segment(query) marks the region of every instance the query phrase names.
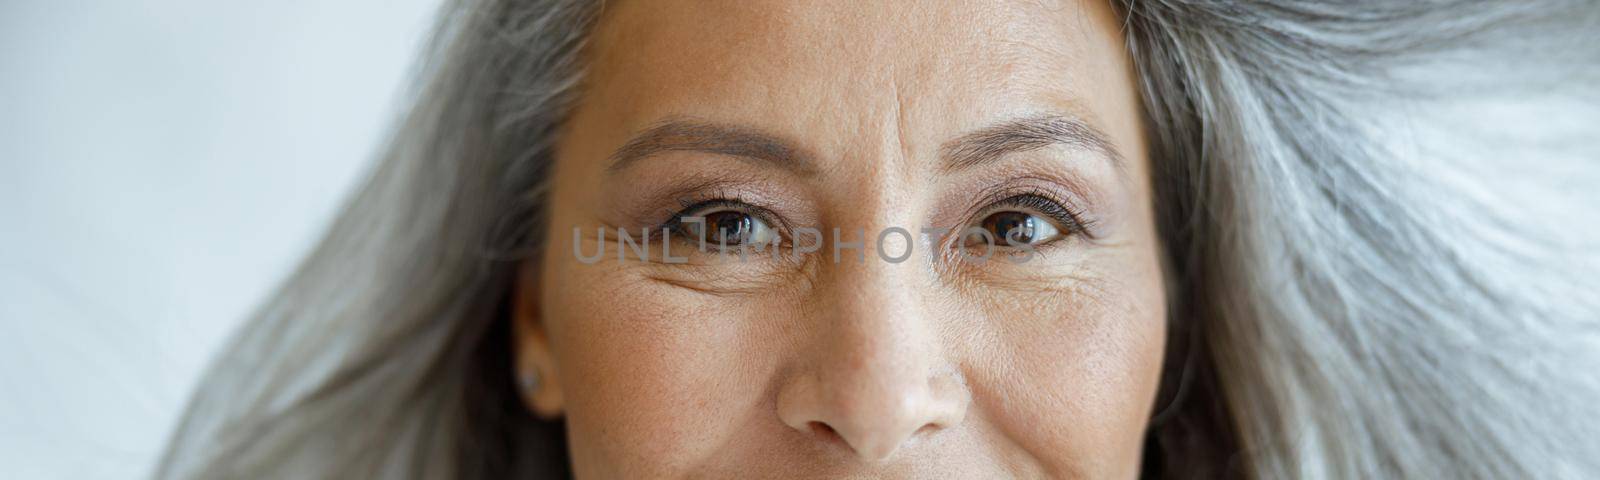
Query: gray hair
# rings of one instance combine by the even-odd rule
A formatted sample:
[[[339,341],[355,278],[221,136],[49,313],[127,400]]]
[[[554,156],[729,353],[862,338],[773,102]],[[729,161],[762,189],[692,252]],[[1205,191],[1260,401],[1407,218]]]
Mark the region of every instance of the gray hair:
[[[1129,45],[1140,68],[1156,152],[1166,238],[1187,295],[1172,324],[1199,336],[1195,344],[1221,405],[1202,402],[1186,416],[1172,412],[1155,427],[1160,450],[1186,474],[1226,453],[1210,449],[1218,409],[1229,416],[1238,456],[1217,468],[1276,478],[1483,478],[1577,477],[1599,475],[1596,409],[1600,287],[1591,276],[1600,270],[1594,208],[1600,112],[1600,7],[1591,2],[1262,2],[1131,2],[1124,7]],[[1199,470],[1204,478],[1224,471]]]
[[[1167,373],[1146,449],[1149,476],[1350,477],[1579,477],[1599,475],[1600,323],[1600,215],[1594,189],[1600,185],[1600,8],[1589,0],[1317,3],[1297,0],[1223,2],[1160,0],[1118,3],[1131,56],[1140,70],[1173,304]],[[564,477],[568,468],[561,425],[532,418],[514,392],[505,306],[517,263],[536,260],[553,142],[580,84],[585,38],[601,12],[596,0],[449,0],[419,74],[421,88],[380,162],[314,251],[244,327],[207,372],[156,474],[157,478]]]

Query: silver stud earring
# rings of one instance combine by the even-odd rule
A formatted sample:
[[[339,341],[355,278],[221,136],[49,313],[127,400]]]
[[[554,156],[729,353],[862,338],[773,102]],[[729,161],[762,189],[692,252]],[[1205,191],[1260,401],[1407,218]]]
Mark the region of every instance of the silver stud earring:
[[[541,378],[537,370],[531,370],[519,376],[518,381],[521,388],[528,394],[532,394],[537,392],[540,386]]]

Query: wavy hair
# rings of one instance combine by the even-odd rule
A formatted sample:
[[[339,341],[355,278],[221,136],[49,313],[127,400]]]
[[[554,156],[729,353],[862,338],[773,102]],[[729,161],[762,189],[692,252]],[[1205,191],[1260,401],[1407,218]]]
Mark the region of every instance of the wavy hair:
[[[1600,7],[1588,0],[1378,2],[1117,0],[1129,54],[1138,67],[1151,140],[1159,222],[1170,265],[1168,363],[1145,450],[1147,477],[1277,477],[1572,478],[1600,475],[1600,281],[1600,141]],[[569,477],[562,425],[533,419],[517,398],[511,367],[506,305],[517,263],[536,260],[543,233],[543,195],[554,139],[581,84],[584,39],[601,14],[596,0],[448,0],[418,73],[418,90],[380,160],[315,249],[234,337],[206,373],[155,474],[157,478]]]

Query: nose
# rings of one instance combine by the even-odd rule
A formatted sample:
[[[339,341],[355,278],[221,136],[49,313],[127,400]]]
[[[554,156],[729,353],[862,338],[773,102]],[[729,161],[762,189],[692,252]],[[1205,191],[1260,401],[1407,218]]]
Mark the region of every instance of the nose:
[[[948,360],[932,325],[915,298],[915,289],[880,275],[866,275],[873,287],[837,288],[821,304],[831,305],[813,319],[820,324],[804,347],[804,354],[778,394],[778,413],[784,423],[817,441],[843,444],[861,459],[872,462],[886,459],[902,446],[919,437],[935,435],[962,422],[971,399],[958,368]]]

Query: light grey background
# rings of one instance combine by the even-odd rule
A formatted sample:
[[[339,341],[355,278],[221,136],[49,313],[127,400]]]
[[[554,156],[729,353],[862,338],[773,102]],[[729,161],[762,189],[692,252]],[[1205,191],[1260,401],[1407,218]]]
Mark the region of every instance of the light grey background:
[[[438,0],[291,0],[268,2],[197,0],[0,0],[0,478],[137,478],[149,475],[198,375],[230,331],[293,266],[364,171],[400,103],[416,51],[426,33]]]

